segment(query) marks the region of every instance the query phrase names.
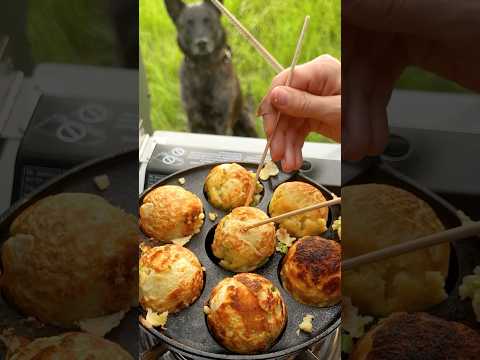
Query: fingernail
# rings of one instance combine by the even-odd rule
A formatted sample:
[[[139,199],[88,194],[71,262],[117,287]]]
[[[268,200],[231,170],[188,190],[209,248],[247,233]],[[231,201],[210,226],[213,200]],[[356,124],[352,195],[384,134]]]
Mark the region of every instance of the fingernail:
[[[288,95],[286,91],[280,88],[277,88],[275,91],[274,99],[274,103],[279,106],[284,107],[287,105],[288,101]]]

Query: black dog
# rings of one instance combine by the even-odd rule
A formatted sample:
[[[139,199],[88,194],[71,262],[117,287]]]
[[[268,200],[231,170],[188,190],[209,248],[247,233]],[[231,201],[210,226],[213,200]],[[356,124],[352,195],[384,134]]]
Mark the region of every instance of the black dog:
[[[240,136],[257,137],[256,132],[248,112],[244,107],[239,81],[235,73],[231,58],[231,52],[226,41],[226,33],[220,22],[220,13],[210,1],[206,0],[202,3],[187,6],[182,0],[164,0],[169,14],[176,26],[178,35],[177,39],[180,48],[185,56],[180,72],[182,101],[188,117],[190,130],[196,133],[229,134]]]

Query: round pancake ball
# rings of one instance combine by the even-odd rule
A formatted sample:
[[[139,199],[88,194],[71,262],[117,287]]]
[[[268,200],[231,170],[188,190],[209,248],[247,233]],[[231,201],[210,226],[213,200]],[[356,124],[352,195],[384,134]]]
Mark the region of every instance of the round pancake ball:
[[[161,242],[168,242],[172,240],[194,235],[199,232],[203,224],[204,219],[203,206],[201,200],[194,194],[180,186],[168,185],[164,185],[156,188],[149,192],[144,198],[139,210],[139,223],[140,227],[145,234],[150,237]]]
[[[200,296],[204,283],[204,278],[202,266],[195,254],[189,250],[179,245],[171,244],[145,249],[140,258],[139,273],[139,281],[140,303],[146,309],[150,309],[161,314],[166,311],[170,313],[175,313],[189,306]]]
[[[283,260],[280,274],[283,286],[287,289],[296,300],[302,303],[318,307],[336,305],[341,299],[341,246],[335,241],[326,239],[316,236],[302,237],[291,246]]]
[[[354,360],[412,359],[432,360],[445,359],[478,359],[480,352],[480,335],[472,329],[460,323],[437,318],[426,313],[395,313],[380,322],[356,343],[354,350],[349,359]]]
[[[314,205],[326,201],[321,191],[309,184],[304,182],[293,181],[281,184],[275,190],[269,205],[269,212],[271,217],[277,216],[284,213]],[[326,227],[328,215],[328,208],[326,207],[284,219],[279,222],[279,226],[285,229],[293,236],[298,237],[314,235],[319,235],[326,231]]]
[[[250,207],[238,207],[220,221],[215,230],[214,240],[212,244],[212,249],[213,253],[220,261],[220,265],[225,269],[236,272],[244,272],[251,271],[261,266],[266,263],[275,250],[275,227],[273,223],[270,223],[247,230],[242,230],[246,225],[260,221],[269,218],[261,209]]]
[[[254,186],[255,180],[255,176],[254,174],[238,164],[234,163],[229,163],[216,166],[212,168],[207,176],[204,188],[209,201],[214,207],[225,210],[227,211],[237,207],[244,206],[249,192],[250,186]]]
[[[410,312],[422,311],[446,299],[445,280],[448,273],[450,254],[449,243],[435,246],[362,266],[343,272],[342,281],[342,291],[344,295],[350,297],[354,305],[365,315],[386,316],[393,312],[405,311]],[[349,219],[343,223],[342,236],[343,257],[347,259],[390,246],[401,244],[445,229],[433,210],[426,202],[407,191],[393,186],[381,184],[365,184],[342,187],[342,219]]]
[[[251,354],[263,352],[269,349],[283,331],[287,320],[287,313],[285,304],[279,291],[270,281],[259,275],[251,273],[242,273],[223,280],[213,289],[205,308],[209,327],[213,335],[221,345],[233,352],[243,354]]]
[[[1,279],[2,293],[26,315],[33,316],[43,322],[69,328],[81,320],[90,319],[127,310],[138,303],[138,228],[135,217],[112,205],[97,195],[78,193],[64,193],[41,199],[25,210],[15,219],[10,228],[11,237],[3,244],[2,253],[3,275]]]
[[[38,338],[29,343],[19,347],[7,354],[7,360],[29,360],[40,359],[71,360],[78,360],[82,359],[97,360],[111,359],[124,360],[133,360],[132,356],[124,350],[117,344],[100,337],[95,336],[87,333],[75,332],[70,332],[61,335],[43,338]]]

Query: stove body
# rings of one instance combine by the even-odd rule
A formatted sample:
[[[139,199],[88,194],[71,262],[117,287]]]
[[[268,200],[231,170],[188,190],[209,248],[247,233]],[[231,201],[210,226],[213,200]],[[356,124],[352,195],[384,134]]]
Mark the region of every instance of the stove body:
[[[2,172],[0,179],[0,213],[6,210],[11,204],[68,169],[92,159],[138,146],[138,94],[130,89],[138,87],[138,72],[133,70],[87,66],[55,64],[41,64],[36,67],[32,76],[28,79],[5,63],[0,63],[0,160]]]

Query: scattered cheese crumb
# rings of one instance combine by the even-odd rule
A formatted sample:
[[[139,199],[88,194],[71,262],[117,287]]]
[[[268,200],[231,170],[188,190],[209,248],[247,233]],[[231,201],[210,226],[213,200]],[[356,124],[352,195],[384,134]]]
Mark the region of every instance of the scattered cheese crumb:
[[[197,217],[202,220],[205,218],[205,214],[203,212]]]
[[[186,182],[185,178],[181,177],[183,178],[179,178],[178,181],[181,185],[184,185]]]
[[[341,240],[341,217],[340,217],[336,220],[335,220],[332,226],[332,229],[335,231],[337,231],[339,239]]]
[[[300,336],[300,329],[297,329],[296,331],[296,335],[299,336]]]
[[[263,185],[258,181],[257,181],[255,190],[255,194],[257,194],[261,193],[264,189]]]
[[[105,190],[110,186],[110,182],[109,178],[106,174],[102,174],[104,175],[101,175],[94,177],[93,181],[94,181],[99,190]]]
[[[252,206],[256,206],[260,203],[261,199],[261,195],[259,194],[255,194],[257,195],[254,195],[253,199]]]
[[[205,305],[203,309],[204,313],[204,314],[209,315],[211,311],[211,309],[209,308],[210,307]]]
[[[214,212],[209,212],[208,216],[209,218],[209,220],[214,221],[217,219],[217,214]]]
[[[160,327],[165,328],[168,318],[168,311],[161,313],[156,312],[150,309],[147,309],[146,321],[150,324],[155,327]]]
[[[310,314],[307,314],[303,319],[302,323],[299,324],[299,329],[307,333],[312,333],[313,329],[313,326],[312,321],[314,318],[314,316]]]
[[[192,235],[189,236],[181,238],[179,238],[171,240],[172,243],[178,245],[183,246],[189,242],[192,236]]]
[[[478,322],[480,322],[480,266],[476,266],[474,270],[472,275],[468,275],[463,278],[461,286],[459,288],[459,294],[462,300],[469,298],[472,299],[472,306]]]
[[[275,176],[279,174],[279,170],[275,163],[272,161],[268,161],[261,170],[259,176],[261,180],[265,181],[269,179],[271,177]]]
[[[295,237],[291,237],[288,233],[284,228],[281,228],[276,231],[277,242],[276,245],[276,249],[277,251],[285,254],[292,245],[296,240],[296,238]]]
[[[125,311],[121,311],[113,314],[95,318],[81,320],[76,323],[83,331],[102,337],[104,336],[114,328],[118,326],[125,315]]]

